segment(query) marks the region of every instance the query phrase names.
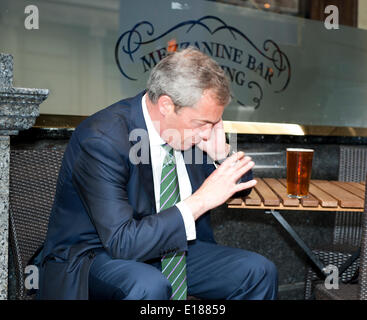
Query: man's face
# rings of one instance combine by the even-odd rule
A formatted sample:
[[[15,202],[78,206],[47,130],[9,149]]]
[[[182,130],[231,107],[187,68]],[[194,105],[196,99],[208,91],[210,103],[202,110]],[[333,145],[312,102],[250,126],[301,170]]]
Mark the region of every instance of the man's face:
[[[198,102],[195,107],[183,107],[176,112],[174,111],[166,115],[165,120],[166,128],[170,128],[164,131],[162,137],[174,148],[178,150],[186,150],[203,140],[209,140],[213,126],[221,120],[224,109],[224,106],[218,104],[212,92],[209,90],[204,92],[204,93]]]

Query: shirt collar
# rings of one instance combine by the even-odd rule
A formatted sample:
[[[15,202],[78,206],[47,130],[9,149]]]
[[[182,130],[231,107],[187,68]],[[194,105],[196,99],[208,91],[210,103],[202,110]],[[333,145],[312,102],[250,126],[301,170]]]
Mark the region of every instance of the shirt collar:
[[[143,114],[147,129],[150,142],[151,146],[161,146],[167,143],[163,140],[154,126],[151,118],[148,111],[146,103],[146,93],[142,98],[142,106]]]

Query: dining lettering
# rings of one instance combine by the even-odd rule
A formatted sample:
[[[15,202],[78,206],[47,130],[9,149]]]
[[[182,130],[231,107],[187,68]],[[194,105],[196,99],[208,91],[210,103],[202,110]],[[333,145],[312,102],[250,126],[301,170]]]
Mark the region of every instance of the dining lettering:
[[[226,73],[232,83],[241,86],[245,83],[246,75],[245,70],[250,71],[264,79],[269,85],[272,85],[272,78],[274,74],[273,69],[258,58],[251,54],[245,55],[243,50],[227,45],[214,42],[196,41],[192,43],[188,42],[182,42],[177,44],[178,49],[184,49],[190,46],[190,45],[196,47],[201,51],[215,58],[223,59],[229,63],[234,63],[243,66],[242,70],[235,67],[221,64],[221,67]],[[141,57],[140,58],[143,73],[145,73],[152,69],[160,60],[167,56],[167,48],[163,47],[150,52]]]

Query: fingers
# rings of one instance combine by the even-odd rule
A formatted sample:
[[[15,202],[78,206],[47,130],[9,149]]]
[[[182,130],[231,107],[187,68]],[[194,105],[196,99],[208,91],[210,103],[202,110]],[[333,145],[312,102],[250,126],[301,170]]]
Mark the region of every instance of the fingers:
[[[245,153],[241,151],[236,153],[235,153],[229,157],[224,161],[220,167],[224,169],[228,169],[230,167],[234,166],[237,162],[241,160],[245,157]]]
[[[234,177],[236,180],[237,181],[245,174],[255,166],[255,163],[252,161],[250,157],[246,157],[237,164],[235,169],[236,169],[234,176]]]
[[[225,170],[228,174],[230,174],[234,177],[235,181],[237,181],[247,172],[254,167],[255,163],[252,161],[251,157],[245,156],[244,152],[241,151],[234,154],[224,161],[220,167],[221,170]]]
[[[252,161],[252,158],[248,156],[244,156],[242,159],[235,162],[234,163],[232,166],[237,170],[241,169],[242,167],[246,165],[251,161]]]
[[[252,187],[256,185],[257,181],[256,180],[252,180],[242,183],[238,183],[242,176],[245,174],[255,166],[255,164],[249,156],[245,156],[245,153],[241,151],[234,154],[226,159],[219,168],[227,177],[236,184],[235,187],[236,192],[244,190]]]
[[[254,187],[257,183],[257,181],[253,179],[254,180],[251,180],[246,182],[240,183],[235,186],[235,191],[234,193],[244,190]]]

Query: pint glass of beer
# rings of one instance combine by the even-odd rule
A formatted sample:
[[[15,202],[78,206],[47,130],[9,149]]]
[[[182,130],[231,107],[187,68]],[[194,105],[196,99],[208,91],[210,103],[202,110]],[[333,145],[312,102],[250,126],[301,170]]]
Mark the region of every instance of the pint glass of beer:
[[[287,192],[289,197],[296,198],[300,198],[307,197],[308,193],[310,180],[311,176],[312,166],[312,162],[314,150],[313,149],[291,148],[287,148]]]

